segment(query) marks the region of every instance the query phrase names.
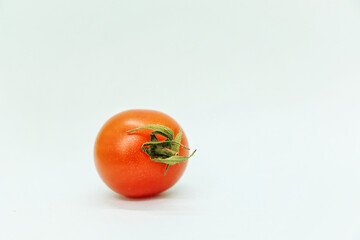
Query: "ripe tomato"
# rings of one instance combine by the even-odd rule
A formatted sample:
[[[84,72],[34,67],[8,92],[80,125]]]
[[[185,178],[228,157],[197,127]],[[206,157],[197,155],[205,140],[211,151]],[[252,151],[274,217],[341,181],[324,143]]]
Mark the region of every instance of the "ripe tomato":
[[[145,151],[143,144],[148,143],[154,140],[154,136],[150,137],[151,133],[155,134],[155,140],[162,142],[169,139],[155,131],[147,128],[139,129],[135,129],[147,125],[157,125],[164,126],[172,130],[175,136],[182,137],[179,140],[183,146],[178,148],[178,152],[174,158],[178,159],[178,156],[188,156],[189,152],[188,148],[188,141],[185,135],[176,121],[167,115],[158,111],[148,110],[129,110],[120,113],[114,116],[107,121],[101,129],[96,140],[94,150],[95,165],[100,176],[107,186],[119,194],[129,197],[142,197],[154,195],[163,192],[175,184],[181,177],[187,165],[188,161],[184,159],[177,163],[169,166],[168,164],[156,161],[167,157],[160,155],[156,155],[153,160]],[[150,152],[149,148],[145,148]],[[169,148],[165,149],[169,151]],[[130,132],[127,131],[134,130]]]

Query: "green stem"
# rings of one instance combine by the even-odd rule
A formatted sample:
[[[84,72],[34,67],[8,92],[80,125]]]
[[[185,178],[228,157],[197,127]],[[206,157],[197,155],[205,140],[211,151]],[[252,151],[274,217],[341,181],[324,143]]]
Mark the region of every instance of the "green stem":
[[[165,148],[160,146],[156,146],[154,149],[154,152],[155,154],[169,157],[174,156],[178,153],[168,148]]]
[[[174,133],[170,128],[160,125],[147,125],[131,130],[127,131],[127,133],[131,133],[143,129],[149,129],[154,131],[150,135],[150,141],[143,144],[141,148],[143,152],[147,154],[150,158],[152,160],[156,162],[163,163],[167,164],[164,174],[165,175],[170,165],[171,165],[188,160],[195,152],[196,150],[189,156],[178,156],[180,147],[182,147],[188,150],[190,149],[181,144],[182,131],[180,130],[176,137],[174,137]],[[166,141],[159,141],[155,135],[158,134],[166,137]]]

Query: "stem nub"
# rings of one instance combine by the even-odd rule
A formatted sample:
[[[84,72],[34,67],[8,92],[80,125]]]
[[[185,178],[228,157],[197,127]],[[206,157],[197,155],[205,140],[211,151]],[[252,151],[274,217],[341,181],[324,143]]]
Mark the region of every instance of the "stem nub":
[[[196,150],[189,156],[178,156],[179,151],[180,147],[190,150],[187,147],[181,144],[182,131],[180,129],[178,134],[174,137],[173,131],[169,128],[165,126],[153,124],[154,125],[146,125],[126,132],[129,133],[142,129],[149,129],[154,131],[150,135],[150,141],[143,144],[141,148],[143,152],[145,152],[153,161],[167,164],[164,174],[165,175],[170,165],[173,165],[177,163],[182,162],[190,158],[196,151]],[[155,134],[157,134],[164,136],[167,139],[163,141],[159,141]]]

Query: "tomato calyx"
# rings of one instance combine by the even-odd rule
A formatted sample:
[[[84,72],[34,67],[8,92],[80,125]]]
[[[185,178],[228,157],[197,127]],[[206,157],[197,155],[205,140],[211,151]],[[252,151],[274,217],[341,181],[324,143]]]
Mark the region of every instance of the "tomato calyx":
[[[188,159],[193,156],[196,151],[195,149],[190,156],[178,156],[179,151],[180,147],[191,150],[185,146],[181,144],[182,131],[180,129],[178,134],[174,137],[173,131],[169,128],[165,126],[154,124],[150,125],[145,125],[141,127],[131,130],[127,131],[127,133],[131,133],[137,131],[141,129],[149,129],[154,131],[150,135],[150,142],[146,142],[141,146],[142,151],[148,155],[150,159],[156,162],[163,163],[167,164],[164,174],[165,175],[170,165],[173,165],[177,163],[182,162]],[[166,140],[160,142],[156,135],[160,135],[165,136]]]

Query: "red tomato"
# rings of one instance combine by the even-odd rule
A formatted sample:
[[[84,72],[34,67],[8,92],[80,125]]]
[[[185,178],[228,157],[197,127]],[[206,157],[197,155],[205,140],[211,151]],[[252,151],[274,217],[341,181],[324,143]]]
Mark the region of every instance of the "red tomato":
[[[165,126],[169,128],[173,131],[175,136],[179,133],[180,126],[174,119],[163,113],[151,110],[129,110],[120,113],[114,116],[106,122],[100,131],[95,142],[94,153],[95,162],[98,173],[107,186],[119,194],[129,197],[142,197],[154,195],[163,192],[175,184],[180,179],[187,165],[187,160],[169,166],[165,176],[164,173],[168,164],[153,161],[141,148],[143,144],[150,141],[150,135],[153,131],[149,129],[141,129],[131,133],[126,132],[145,125],[154,124]],[[186,148],[180,147],[178,154],[180,156],[188,156],[189,152]],[[181,144],[188,148],[188,140],[182,130]],[[159,141],[163,141],[167,139],[160,135],[156,135]]]

